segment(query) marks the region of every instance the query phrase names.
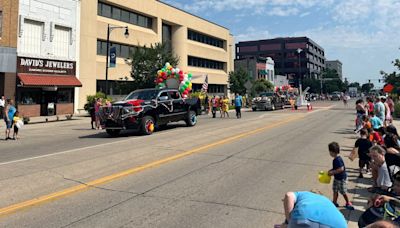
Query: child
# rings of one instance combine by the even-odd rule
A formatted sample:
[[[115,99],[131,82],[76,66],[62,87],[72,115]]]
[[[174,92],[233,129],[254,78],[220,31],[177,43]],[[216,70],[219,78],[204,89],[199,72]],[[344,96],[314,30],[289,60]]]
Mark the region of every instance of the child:
[[[370,120],[369,122],[369,117],[366,115],[365,114],[362,118],[363,122],[363,128],[367,130],[371,129],[372,127]]]
[[[370,116],[371,115],[370,121],[372,126],[372,127],[376,132],[379,128],[383,127],[383,123],[381,119],[376,116],[375,116],[374,112],[371,112]]]
[[[328,146],[329,151],[330,155],[334,158],[333,161],[333,167],[328,173],[329,176],[334,176],[333,187],[333,202],[336,207],[338,207],[339,206],[337,202],[338,198],[338,193],[340,192],[343,196],[346,202],[346,203],[345,207],[350,210],[354,210],[354,208],[348,198],[347,193],[347,185],[346,181],[347,177],[346,169],[342,158],[339,156],[340,150],[339,144],[336,142],[331,142]]]
[[[367,166],[367,171],[369,168],[370,157],[368,155],[369,150],[372,146],[372,144],[370,140],[368,138],[368,133],[366,129],[361,129],[360,132],[361,138],[357,139],[355,143],[355,145],[353,149],[353,154],[358,148],[359,164],[359,178],[363,178],[363,176],[362,171],[365,166]]]
[[[383,137],[382,137],[384,134],[384,128],[382,127],[376,130],[372,129],[370,129],[369,139],[373,144],[374,145],[382,145],[384,144]]]
[[[21,120],[19,116],[19,112],[17,111],[16,111],[13,118],[14,131],[13,134],[13,140],[19,139],[18,133],[19,129],[17,126],[17,122]]]

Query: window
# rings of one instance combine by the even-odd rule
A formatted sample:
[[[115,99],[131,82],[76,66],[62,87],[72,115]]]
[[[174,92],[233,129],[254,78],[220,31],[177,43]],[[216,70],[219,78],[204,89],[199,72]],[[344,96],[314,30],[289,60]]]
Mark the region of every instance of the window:
[[[196,32],[192,30],[188,30],[188,39],[191,40],[214,46],[218,47],[223,48],[223,40],[209,36]]]
[[[101,16],[129,23],[143,27],[148,28],[152,28],[153,23],[153,19],[149,17],[132,12],[128,10],[123,9],[119,7],[110,5],[100,2],[98,4],[98,15]]]
[[[25,19],[24,22],[24,31],[22,37],[22,42],[23,44],[21,50],[22,53],[37,54],[41,54],[41,44],[44,37],[43,31],[44,25],[44,23],[27,19]]]
[[[206,68],[213,69],[219,69],[223,70],[224,68],[224,63],[219,61],[212,60],[206,59],[190,56],[188,56],[188,65],[190,66]]]
[[[56,25],[54,30],[53,47],[53,53],[55,56],[64,57],[66,58],[69,57],[69,52],[71,33],[71,28],[64,27]]]
[[[110,42],[110,48],[113,47],[117,48],[116,49],[116,53],[117,57],[123,58],[127,58],[135,51],[136,47],[122,44],[114,43]],[[107,45],[106,41],[97,40],[97,55],[101,55],[105,56],[107,53]]]
[[[2,28],[3,16],[1,15],[3,15],[1,10],[0,13],[0,37],[2,37]]]
[[[180,99],[181,98],[179,92],[171,91],[168,92],[171,98],[174,99]]]
[[[168,50],[172,50],[171,42],[172,38],[172,30],[171,26],[166,24],[162,24],[162,43],[165,43],[168,49]]]
[[[73,103],[73,98],[72,100],[73,95],[71,94],[73,94],[73,90],[69,89],[59,89],[57,93],[57,103]]]

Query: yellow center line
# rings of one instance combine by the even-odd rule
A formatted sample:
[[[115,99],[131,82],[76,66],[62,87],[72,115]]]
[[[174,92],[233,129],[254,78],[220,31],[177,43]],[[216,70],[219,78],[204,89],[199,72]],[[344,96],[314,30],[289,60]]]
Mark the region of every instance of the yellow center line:
[[[107,176],[91,181],[85,184],[78,185],[56,192],[29,200],[8,206],[0,209],[0,216],[12,213],[29,207],[47,202],[53,201],[60,198],[65,197],[74,193],[80,192],[88,189],[91,187],[102,185],[109,182],[119,179],[123,177],[137,173],[147,169],[156,167],[167,163],[193,154],[202,152],[214,147],[215,147],[246,137],[280,126],[288,123],[294,121],[302,119],[306,115],[301,115],[301,116],[289,118],[285,120],[270,124],[266,126],[249,131],[233,136],[190,150],[159,160],[155,161],[136,167],[129,169]]]

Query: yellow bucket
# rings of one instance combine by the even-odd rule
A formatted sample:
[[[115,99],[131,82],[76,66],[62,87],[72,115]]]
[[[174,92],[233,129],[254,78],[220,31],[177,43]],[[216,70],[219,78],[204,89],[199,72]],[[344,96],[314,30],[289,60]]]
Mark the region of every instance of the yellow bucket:
[[[331,178],[332,177],[328,175],[328,172],[322,171],[320,171],[318,175],[319,182],[325,184],[330,184]]]

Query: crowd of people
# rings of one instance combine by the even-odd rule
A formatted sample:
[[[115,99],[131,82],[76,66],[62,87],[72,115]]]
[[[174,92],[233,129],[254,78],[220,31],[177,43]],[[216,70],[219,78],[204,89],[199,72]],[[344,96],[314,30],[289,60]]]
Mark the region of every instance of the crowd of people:
[[[22,120],[16,108],[13,100],[11,99],[6,99],[3,94],[0,99],[0,119],[4,119],[5,125],[5,140],[15,140],[19,139],[19,128],[21,128],[23,124]]]
[[[364,174],[371,173],[372,187],[367,189],[372,195],[369,201],[367,210],[363,212],[358,221],[359,227],[399,227],[400,223],[400,140],[396,127],[392,124],[394,108],[394,103],[391,97],[380,96],[376,98],[367,98],[365,103],[362,99],[356,100],[356,119],[355,123],[356,127],[355,132],[360,135],[356,140],[352,151],[349,157],[352,162],[358,157],[359,174],[357,178],[365,178]],[[338,205],[337,201],[339,193],[343,196],[346,202],[345,207],[350,210],[355,210],[347,195],[347,174],[345,164],[340,154],[340,147],[338,143],[333,142],[328,145],[328,150],[330,155],[333,159],[332,168],[327,174],[334,179],[332,184],[333,196],[332,200],[322,195],[311,192],[287,192],[284,199],[285,221],[280,227],[347,227],[347,223],[342,213],[337,209]]]
[[[112,105],[110,101],[111,100],[106,99],[104,103],[102,98],[96,98],[94,102],[90,105],[89,110],[88,110],[91,117],[91,128],[94,129],[100,130],[101,128],[100,116],[102,109],[102,107],[109,107],[109,109]]]
[[[213,118],[217,118],[216,117],[218,110],[220,113],[220,118],[226,118],[224,117],[230,118],[229,114],[230,106],[230,101],[227,96],[221,96],[219,97],[214,95],[211,99],[207,96],[204,98],[205,107],[207,115],[211,112]],[[233,102],[232,102],[235,108],[237,118],[241,118],[241,109],[244,103],[243,101],[243,97],[238,94],[235,94],[235,98],[234,98]]]

